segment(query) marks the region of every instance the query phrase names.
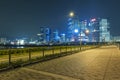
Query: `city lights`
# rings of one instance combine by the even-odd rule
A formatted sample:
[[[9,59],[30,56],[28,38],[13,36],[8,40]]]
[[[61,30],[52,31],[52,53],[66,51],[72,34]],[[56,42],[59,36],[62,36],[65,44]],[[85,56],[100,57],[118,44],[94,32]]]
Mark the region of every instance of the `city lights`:
[[[75,29],[74,32],[77,33],[78,33],[78,29]]]
[[[72,17],[74,16],[74,12],[70,12],[69,16]]]
[[[64,36],[65,36],[65,34],[61,34]]]
[[[69,15],[68,24],[67,29],[68,29],[66,33],[65,34],[61,34],[61,32],[57,31],[59,30],[53,31],[52,28],[45,26],[38,28],[41,30],[33,37],[25,39],[21,39],[19,38],[16,40],[6,41],[8,40],[4,37],[1,37],[0,40],[0,44],[4,44],[21,45],[25,45],[27,44],[34,45],[32,44],[37,45],[43,45],[51,43],[51,42],[54,43],[71,42],[79,42],[81,39],[81,44],[82,42],[86,42],[86,40],[87,38],[87,41],[92,42],[109,42],[110,40],[110,32],[108,28],[109,28],[109,23],[107,19],[91,18],[93,19],[85,20],[79,20],[81,19],[77,16],[79,15],[75,15],[74,12],[70,12]]]
[[[88,29],[84,31],[86,32],[84,33],[89,34],[90,31]]]
[[[90,22],[93,22],[97,20],[94,18],[90,20],[92,21]]]

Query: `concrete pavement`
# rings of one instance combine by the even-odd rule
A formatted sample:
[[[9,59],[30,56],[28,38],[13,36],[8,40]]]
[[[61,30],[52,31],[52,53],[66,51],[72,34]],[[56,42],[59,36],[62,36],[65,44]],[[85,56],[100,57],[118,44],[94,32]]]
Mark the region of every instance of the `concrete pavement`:
[[[117,47],[113,46],[105,46],[100,48],[88,50],[74,54],[66,56],[51,60],[45,62],[39,63],[24,67],[13,70],[8,71],[0,73],[0,80],[120,80],[120,51]]]

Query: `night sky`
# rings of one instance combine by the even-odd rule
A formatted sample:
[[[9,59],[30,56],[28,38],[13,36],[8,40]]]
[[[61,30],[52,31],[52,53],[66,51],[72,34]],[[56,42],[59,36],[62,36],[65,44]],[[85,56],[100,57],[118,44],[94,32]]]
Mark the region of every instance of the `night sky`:
[[[30,37],[35,36],[38,32],[39,34],[39,28],[45,26],[52,28],[54,30],[59,30],[60,33],[65,33],[67,30],[67,23],[68,15],[70,11],[74,11],[79,17],[80,20],[89,20],[89,18],[93,18],[97,17],[110,19],[109,20],[111,29],[110,27],[110,30],[112,35],[115,36],[119,36],[120,34],[120,0],[0,0],[0,34],[5,34],[10,37]]]

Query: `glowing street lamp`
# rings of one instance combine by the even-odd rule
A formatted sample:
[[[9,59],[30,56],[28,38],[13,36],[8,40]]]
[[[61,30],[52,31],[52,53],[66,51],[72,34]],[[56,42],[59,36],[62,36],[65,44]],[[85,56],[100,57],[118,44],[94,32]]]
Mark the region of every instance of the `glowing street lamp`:
[[[91,33],[90,32],[88,29],[84,32],[87,34]]]
[[[74,12],[70,12],[69,15],[71,17],[75,16],[74,15]]]

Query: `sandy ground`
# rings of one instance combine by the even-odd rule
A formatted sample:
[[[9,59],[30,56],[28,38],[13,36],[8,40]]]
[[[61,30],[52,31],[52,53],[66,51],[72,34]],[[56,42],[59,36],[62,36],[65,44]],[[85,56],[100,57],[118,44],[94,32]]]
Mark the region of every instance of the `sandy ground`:
[[[113,46],[106,46],[98,49],[94,49],[88,50],[75,54],[63,57],[40,63],[39,63],[24,67],[13,70],[2,72],[0,74],[0,80],[120,80],[120,51],[117,47]]]

